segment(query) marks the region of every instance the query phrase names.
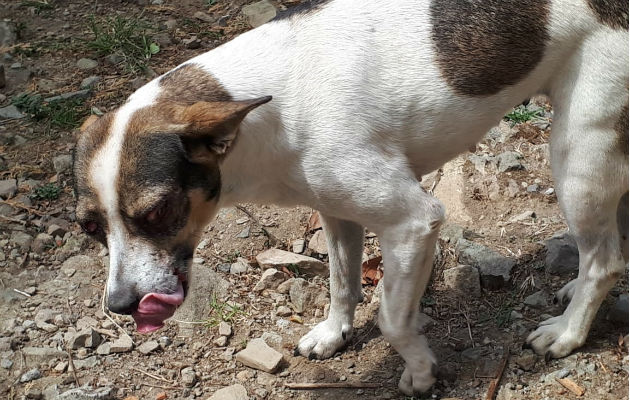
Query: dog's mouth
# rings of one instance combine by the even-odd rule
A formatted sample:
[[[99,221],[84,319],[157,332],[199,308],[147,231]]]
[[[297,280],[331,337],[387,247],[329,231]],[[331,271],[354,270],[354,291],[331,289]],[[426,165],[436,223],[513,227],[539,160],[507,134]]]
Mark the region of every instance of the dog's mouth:
[[[172,316],[175,312],[178,306],[182,304],[187,293],[188,287],[187,277],[183,274],[177,274],[178,278],[176,291],[170,294],[158,293],[148,293],[141,299],[136,310],[132,314],[137,326],[138,333],[149,333],[159,329],[164,326],[164,321]]]

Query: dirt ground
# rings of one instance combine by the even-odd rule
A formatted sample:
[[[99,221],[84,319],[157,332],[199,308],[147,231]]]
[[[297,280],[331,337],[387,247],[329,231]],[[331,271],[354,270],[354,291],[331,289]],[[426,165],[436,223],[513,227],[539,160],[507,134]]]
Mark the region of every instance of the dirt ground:
[[[0,89],[0,108],[11,105],[22,92],[47,97],[78,91],[84,78],[99,77],[86,98],[76,105],[76,115],[32,115],[19,119],[0,119],[0,181],[17,180],[17,191],[0,202],[0,399],[51,399],[79,384],[112,389],[111,398],[168,399],[210,398],[219,388],[241,383],[252,399],[403,399],[396,386],[404,368],[402,359],[381,336],[376,321],[379,299],[369,279],[363,287],[364,301],[358,306],[354,335],[347,349],[328,360],[318,361],[292,355],[299,338],[326,315],[328,306],[314,304],[298,314],[289,297],[274,290],[252,291],[263,273],[254,257],[270,247],[291,251],[296,240],[305,239],[303,254],[327,261],[327,256],[307,247],[317,231],[309,222],[314,211],[304,206],[291,209],[251,205],[223,210],[207,229],[195,255],[194,294],[162,330],[145,336],[135,332],[132,318],[104,314],[101,301],[106,277],[107,250],[85,237],[75,223],[71,172],[60,157],[71,155],[77,125],[87,114],[111,111],[139,86],[190,57],[217,46],[251,27],[240,9],[251,1],[192,0],[172,1],[57,0],[16,1],[0,0],[0,15],[16,32],[12,43],[0,43],[0,65],[5,66],[6,86]],[[508,359],[498,390],[497,399],[573,399],[578,397],[555,378],[564,378],[585,390],[584,399],[628,399],[627,302],[624,319],[614,315],[620,296],[629,292],[627,274],[611,291],[597,317],[585,346],[565,359],[547,361],[520,347],[528,333],[541,321],[564,310],[551,302],[552,294],[577,275],[577,270],[561,274],[551,273],[545,263],[545,240],[566,229],[555,195],[547,154],[553,111],[544,97],[518,109],[527,114],[526,122],[513,115],[496,128],[470,154],[464,154],[423,179],[422,185],[447,204],[448,219],[440,238],[433,276],[422,303],[426,334],[439,362],[439,378],[430,399],[484,399],[507,353]],[[516,261],[508,284],[493,291],[484,287],[479,297],[449,289],[443,272],[458,265],[457,238],[472,240]],[[146,22],[148,38],[160,45],[158,52],[136,69],[91,47],[90,17],[99,22],[116,15]],[[232,356],[258,337],[271,337],[284,359],[280,369],[272,374],[245,367]],[[135,346],[119,353],[88,345],[67,348],[75,332],[87,326],[94,328],[103,342],[113,343],[128,332]],[[500,172],[491,160],[509,151],[522,155],[517,167]],[[348,384],[346,388],[290,390],[285,383],[333,383]],[[378,237],[366,231],[365,260],[380,256]],[[248,261],[246,272],[234,275],[229,269],[240,257]],[[216,325],[221,320],[230,323],[233,333],[223,340]],[[76,62],[84,57],[98,62],[90,69],[80,69]],[[299,4],[299,0],[272,1],[279,10]],[[326,293],[327,278],[314,278],[312,286]],[[525,298],[540,291],[541,304],[525,305]],[[141,344],[154,340],[161,345],[144,355]],[[23,378],[33,368],[40,372],[38,379]],[[288,316],[277,315],[281,306],[293,307]]]

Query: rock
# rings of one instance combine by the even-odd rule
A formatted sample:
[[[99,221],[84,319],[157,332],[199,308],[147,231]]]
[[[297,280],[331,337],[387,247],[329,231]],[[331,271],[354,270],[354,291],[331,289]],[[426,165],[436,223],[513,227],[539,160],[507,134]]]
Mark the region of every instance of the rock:
[[[131,338],[127,335],[123,335],[111,343],[110,350],[113,353],[120,353],[127,352],[131,351],[133,347],[133,343]]]
[[[505,191],[505,195],[509,197],[510,198],[514,198],[519,193],[520,189],[518,185],[515,180],[511,179],[509,179],[508,184],[508,186]]]
[[[612,321],[627,326],[629,321],[629,300],[628,293],[620,295],[612,306],[608,311],[607,318]]]
[[[264,269],[272,268],[281,269],[285,267],[289,268],[293,266],[297,268],[302,275],[313,276],[318,275],[323,277],[327,277],[329,273],[327,265],[321,261],[314,258],[301,255],[290,252],[277,249],[270,249],[260,253],[256,257],[258,264]]]
[[[196,374],[193,368],[191,367],[187,367],[181,370],[181,380],[184,385],[188,387],[193,387],[196,381]]]
[[[214,22],[214,18],[207,14],[201,11],[198,11],[193,14],[193,17],[199,20],[210,23]]]
[[[111,352],[111,343],[109,342],[105,342],[98,346],[96,350],[96,353],[100,355],[109,355]]]
[[[11,234],[10,241],[19,247],[23,251],[28,251],[33,240],[33,237],[24,232],[20,231],[13,231]]]
[[[480,276],[481,286],[491,290],[495,290],[503,287],[509,282],[511,270],[516,265],[515,261],[496,252],[485,246],[463,239],[459,239],[456,245],[456,251],[458,254],[458,261],[462,264],[474,266],[478,269]]]
[[[314,306],[321,307],[328,303],[328,297],[326,289],[308,282],[302,278],[296,278],[289,291],[290,299],[297,313],[303,313],[306,309]]]
[[[188,49],[197,49],[201,47],[201,40],[197,38],[198,37],[193,35],[189,38],[183,39],[182,42]]]
[[[500,154],[496,157],[497,163],[497,168],[499,172],[503,172],[523,169],[524,167],[521,163],[522,155],[519,153],[511,151],[507,151]]]
[[[227,344],[228,338],[225,336],[220,336],[212,342],[219,347],[225,347]]]
[[[160,346],[158,342],[154,340],[150,340],[141,344],[141,345],[137,347],[137,350],[141,353],[146,355],[160,348]]]
[[[17,185],[17,180],[15,179],[8,179],[6,180],[0,180],[0,197],[7,199],[8,198],[13,197],[16,193],[18,188]]]
[[[546,189],[543,193],[545,195],[550,196],[554,194],[555,190],[554,188],[550,188]]]
[[[316,253],[321,254],[328,254],[328,249],[325,234],[323,230],[317,230],[313,235],[310,241],[309,240],[308,248]]]
[[[527,187],[526,191],[529,193],[533,193],[538,192],[539,188],[539,185],[537,184],[533,184],[528,186]]]
[[[53,348],[43,347],[45,348],[31,347],[25,347],[21,350],[25,357],[26,363],[28,366],[49,363],[51,360],[66,359],[68,356],[66,352]]]
[[[94,87],[101,79],[99,76],[94,76],[94,75],[86,78],[81,81],[80,88],[83,89],[90,89]]]
[[[63,154],[53,158],[53,162],[54,170],[58,173],[64,173],[70,171],[73,163],[73,159],[71,155],[67,154]]]
[[[10,360],[6,358],[2,358],[0,361],[0,367],[4,369],[9,369],[13,366],[13,362]]]
[[[56,224],[50,224],[47,229],[47,233],[54,238],[55,237],[60,236],[58,237],[63,237],[67,231],[67,230],[63,228]]]
[[[26,389],[25,394],[25,395],[27,399],[36,400],[40,400],[42,397],[42,391],[34,387],[30,387]]]
[[[50,333],[56,332],[59,328],[54,324],[53,324],[55,317],[60,313],[50,309],[40,309],[34,318],[35,324],[38,328]]]
[[[500,143],[504,143],[516,134],[518,130],[512,128],[512,126],[506,121],[502,120],[496,127],[494,127],[486,134],[488,138],[496,142]]]
[[[443,273],[445,286],[458,291],[462,294],[470,295],[477,298],[481,296],[481,292],[480,279],[478,270],[474,267],[466,265],[460,265],[447,269],[445,269]]]
[[[299,254],[303,253],[305,246],[305,240],[303,239],[298,239],[292,242],[292,251],[295,253]]]
[[[87,328],[80,331],[72,335],[70,339],[69,344],[72,349],[78,349],[82,347],[91,348],[95,348],[101,343],[102,339],[98,332],[91,328]]]
[[[286,277],[284,273],[279,271],[274,268],[271,268],[264,271],[259,281],[253,289],[256,293],[266,289],[275,289],[284,281]]]
[[[78,359],[73,361],[74,366],[76,370],[87,369],[91,369],[95,367],[99,364],[99,360],[96,356],[92,356],[82,359]],[[69,369],[72,370],[71,367],[70,365]]]
[[[222,263],[217,266],[218,271],[225,273],[230,273],[231,271],[231,264],[227,263]]]
[[[64,100],[81,99],[87,99],[91,94],[91,90],[87,89],[71,92],[61,94],[61,95],[45,98],[44,101],[50,103]]]
[[[5,107],[0,108],[0,119],[20,119],[25,117],[25,115],[19,111],[19,109],[14,105],[10,105]]]
[[[223,336],[230,337],[232,334],[232,327],[227,322],[221,321],[218,327],[218,333]]]
[[[537,356],[533,351],[529,350],[524,350],[521,356],[517,357],[515,361],[518,366],[522,369],[526,371],[531,371],[533,368],[537,360]]]
[[[272,374],[278,368],[283,359],[282,354],[267,345],[261,337],[250,341],[245,349],[236,354],[236,361],[238,361],[249,367],[267,372]]]
[[[237,238],[248,238],[250,235],[250,228],[251,227],[247,226],[237,235]]]
[[[13,23],[5,20],[1,20],[0,23],[0,47],[10,47],[16,43],[17,37],[15,26]]]
[[[296,278],[291,278],[281,283],[276,289],[278,293],[283,294],[289,294],[290,289],[294,282],[295,282]]]
[[[537,217],[534,211],[529,211],[529,210],[514,216],[509,219],[509,222],[513,223],[518,222],[527,221]]]
[[[247,260],[243,258],[239,257],[238,257],[235,263],[231,264],[229,272],[232,274],[239,274],[246,273],[249,267],[249,264]]]
[[[55,247],[55,242],[54,237],[45,233],[39,233],[33,241],[31,245],[31,249],[33,252],[41,254],[50,249]]]
[[[89,316],[84,316],[77,320],[76,325],[77,329],[81,330],[90,328],[94,328],[98,327],[98,321],[95,319]]]
[[[121,54],[117,53],[113,53],[105,57],[105,61],[109,64],[113,66],[117,65],[121,63],[125,60],[125,57]]]
[[[276,315],[283,317],[286,317],[292,315],[292,311],[289,307],[285,306],[279,306],[276,312]]]
[[[524,304],[525,304],[531,307],[538,308],[543,308],[547,306],[547,302],[545,294],[543,291],[538,291],[528,296],[524,299]]]
[[[98,62],[95,60],[86,58],[82,58],[78,60],[76,64],[79,69],[84,70],[90,70],[95,68],[98,67]]]
[[[69,390],[58,396],[53,399],[56,400],[113,400],[116,398],[113,387],[102,387],[93,389],[88,385],[82,387]]]
[[[266,344],[273,348],[277,350],[281,350],[283,341],[282,336],[276,333],[270,332],[264,332],[261,337],[261,339],[265,341]]]
[[[41,372],[37,368],[33,369],[32,369],[21,375],[20,380],[21,383],[24,383],[32,381],[41,378]]]
[[[245,388],[245,387],[239,384],[235,384],[218,390],[207,400],[249,400],[249,397]]]
[[[45,400],[56,400],[59,395],[60,395],[59,386],[58,384],[54,384],[47,386],[43,391],[43,395]]]
[[[172,344],[172,340],[167,336],[161,336],[158,340],[158,342],[161,348],[163,349],[171,345]]]
[[[555,274],[565,274],[578,271],[579,267],[579,253],[576,242],[571,234],[567,232],[557,234],[543,242],[547,250],[545,261],[545,269],[548,273]]]
[[[247,5],[242,8],[242,12],[247,18],[250,25],[255,28],[271,20],[276,16],[277,12],[275,8],[272,3],[267,0],[263,0],[258,2]]]
[[[169,30],[174,30],[177,26],[177,20],[172,18],[170,18],[164,23],[166,28]]]
[[[468,158],[471,162],[475,168],[480,174],[485,175],[486,173],[485,168],[487,164],[493,162],[494,157],[485,154],[479,155],[473,153],[468,156]]]

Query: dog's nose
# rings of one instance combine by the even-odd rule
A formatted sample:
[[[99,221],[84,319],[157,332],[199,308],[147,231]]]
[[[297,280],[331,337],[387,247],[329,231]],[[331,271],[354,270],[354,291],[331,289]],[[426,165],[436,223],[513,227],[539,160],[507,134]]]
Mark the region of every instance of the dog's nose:
[[[122,295],[114,293],[108,295],[108,300],[107,304],[110,311],[117,314],[129,315],[137,309],[139,301],[134,296]]]

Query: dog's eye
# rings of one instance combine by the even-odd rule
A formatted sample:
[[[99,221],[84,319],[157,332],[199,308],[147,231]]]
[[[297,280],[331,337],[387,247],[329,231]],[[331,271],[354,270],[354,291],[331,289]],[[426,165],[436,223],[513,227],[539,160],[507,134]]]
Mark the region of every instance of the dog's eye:
[[[84,232],[89,235],[93,235],[97,233],[100,229],[100,225],[95,221],[86,221],[81,224],[81,227]]]
[[[145,215],[145,218],[147,222],[153,224],[158,222],[164,218],[165,217],[168,210],[168,203],[165,201],[159,205],[154,208]]]

